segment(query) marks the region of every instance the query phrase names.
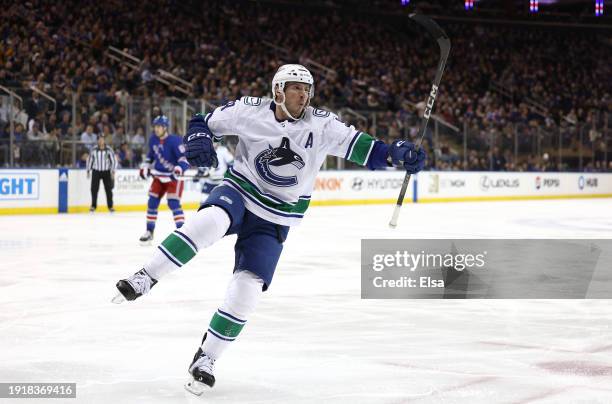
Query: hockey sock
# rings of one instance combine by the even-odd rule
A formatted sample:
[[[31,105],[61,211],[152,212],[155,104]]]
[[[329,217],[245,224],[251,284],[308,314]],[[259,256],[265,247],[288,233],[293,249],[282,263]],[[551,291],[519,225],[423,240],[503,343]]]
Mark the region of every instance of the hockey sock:
[[[240,271],[234,273],[228,287],[223,305],[216,311],[211,320],[207,332],[207,336],[202,345],[202,351],[211,358],[217,360],[225,350],[238,336],[245,324],[248,317],[254,310],[262,294],[263,280],[256,275],[248,271]]]
[[[215,206],[211,206],[199,211],[183,226],[172,233],[159,245],[152,258],[144,267],[148,274],[154,279],[158,280],[168,273],[184,265],[192,259],[200,249],[206,248],[222,238],[230,227],[230,219],[226,212],[222,209]]]
[[[157,218],[158,211],[158,207],[160,203],[160,199],[156,196],[151,193],[149,195],[147,213],[147,222],[146,229],[152,232],[154,231]]]
[[[183,211],[181,207],[180,200],[176,199],[168,199],[168,206],[171,210],[173,215],[176,227],[177,228],[181,228],[183,225],[185,220]]]

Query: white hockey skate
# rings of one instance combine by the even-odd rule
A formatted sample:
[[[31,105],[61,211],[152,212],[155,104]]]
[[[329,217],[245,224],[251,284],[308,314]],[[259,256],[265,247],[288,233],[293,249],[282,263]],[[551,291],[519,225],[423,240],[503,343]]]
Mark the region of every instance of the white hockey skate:
[[[192,362],[189,368],[189,372],[191,377],[185,384],[184,386],[187,391],[199,396],[206,390],[213,387],[215,383],[214,370],[214,366],[215,360],[207,356],[200,347],[196,353]],[[205,334],[204,339],[207,338]]]
[[[139,240],[141,245],[144,246],[148,246],[152,244],[153,238],[153,232],[148,230],[140,237],[140,239]]]
[[[144,268],[130,277],[117,282],[116,286],[119,292],[112,300],[113,303],[119,304],[128,301],[132,301],[149,292],[152,287],[158,282],[149,276],[149,275]]]

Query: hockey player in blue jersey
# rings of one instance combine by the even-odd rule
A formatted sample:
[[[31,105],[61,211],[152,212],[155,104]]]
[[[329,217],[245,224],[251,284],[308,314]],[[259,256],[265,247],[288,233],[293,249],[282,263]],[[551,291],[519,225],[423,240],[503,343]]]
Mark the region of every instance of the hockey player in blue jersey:
[[[190,122],[188,132],[184,139],[187,159],[193,167],[215,167],[217,158],[213,143],[226,135],[237,135],[239,139],[233,167],[228,170],[222,183],[215,188],[197,213],[165,239],[142,269],[132,276],[117,283],[118,293],[113,302],[131,301],[147,293],[162,277],[186,264],[199,252],[227,235],[236,234],[234,273],[226,292],[225,299],[213,315],[202,341],[188,369],[191,379],[184,387],[196,395],[215,384],[214,364],[238,336],[263,293],[269,288],[290,227],[299,223],[308,207],[316,176],[327,155],[339,156],[371,169],[382,169],[392,165],[413,174],[423,169],[426,158],[425,152],[407,141],[396,141],[389,145],[340,121],[337,116],[327,111],[311,107],[310,102],[314,94],[314,80],[309,71],[301,65],[282,65],[272,80],[272,99],[244,97],[218,108],[206,116],[196,115]]]
[[[155,135],[150,137],[147,156],[140,168],[140,178],[145,179],[152,175],[153,180],[150,186],[146,220],[146,231],[140,239],[141,244],[148,245],[152,242],[160,202],[162,197],[166,194],[168,206],[172,212],[176,227],[180,228],[184,222],[184,215],[180,201],[183,189],[183,181],[178,179],[189,166],[184,154],[185,150],[181,137],[168,133],[169,121],[166,116],[160,115],[153,120],[153,124]]]

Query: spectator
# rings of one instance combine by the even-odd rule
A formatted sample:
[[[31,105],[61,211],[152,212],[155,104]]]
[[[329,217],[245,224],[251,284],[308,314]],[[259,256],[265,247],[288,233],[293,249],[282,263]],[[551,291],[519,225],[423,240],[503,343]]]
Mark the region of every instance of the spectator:
[[[506,161],[505,157],[501,154],[499,147],[495,147],[494,146],[493,151],[491,154],[491,167],[493,171],[504,171],[506,168]]]
[[[264,40],[291,51],[285,58],[308,58],[331,69],[317,78],[316,104],[337,110],[346,107],[361,111],[370,118],[366,125],[376,135],[391,138],[403,137],[415,123],[402,119],[396,124],[393,115],[409,109],[403,105],[423,104],[430,90],[432,56],[425,53],[430,41],[426,36],[408,37],[397,30],[392,16],[361,14],[354,6],[366,3],[338,0],[337,7],[325,12],[298,4],[290,9],[267,2],[228,2],[210,0],[205,8],[195,13],[190,8],[172,7],[164,0],[141,3],[117,3],[37,0],[33,2],[13,2],[0,9],[0,84],[12,87],[24,86],[26,118],[39,120],[43,132],[56,124],[39,116],[48,110],[47,102],[28,88],[33,84],[56,98],[61,141],[68,135],[70,120],[94,126],[88,134],[102,133],[107,125],[112,135],[128,115],[136,126],[143,124],[148,109],[153,117],[162,114],[163,97],[177,96],[186,99],[185,93],[155,81],[160,69],[167,70],[191,83],[189,98],[201,98],[218,105],[246,94],[257,96],[269,94],[269,82],[261,78],[271,75],[281,61],[275,50],[265,45]],[[453,56],[449,60],[436,105],[436,113],[451,124],[475,126],[480,132],[469,138],[470,147],[479,150],[477,159],[488,159],[485,151],[497,146],[505,150],[512,146],[515,129],[521,125],[535,125],[551,131],[561,122],[571,121],[575,125],[588,124],[594,131],[584,131],[583,144],[598,152],[599,167],[606,167],[597,143],[601,138],[604,112],[612,110],[609,81],[600,78],[612,76],[609,50],[600,44],[600,35],[592,29],[555,30],[541,27],[488,24],[484,22],[443,22],[444,27],[453,39]],[[104,57],[102,50],[111,44],[141,59],[141,70],[137,71]],[[532,126],[517,136],[521,154],[536,153],[531,140],[536,136]],[[274,22],[282,19],[295,20],[297,35],[282,35],[275,27]],[[565,131],[564,144],[579,142],[576,132]],[[383,2],[370,12],[381,9],[400,12]],[[230,35],[237,23],[241,24],[244,35]],[[168,27],[163,24],[171,18],[180,19],[182,23]],[[371,110],[386,110],[394,112],[377,114],[374,126]],[[148,26],[147,32],[164,33],[153,36],[140,31],[141,26]],[[140,138],[132,137],[134,150],[139,150]],[[66,116],[71,110],[76,101],[76,117]],[[449,138],[449,148],[463,140]],[[320,32],[326,32],[333,40],[320,39]],[[527,161],[514,162],[516,167],[527,167]],[[489,142],[493,132],[502,140]],[[426,141],[432,146],[433,139],[428,132]],[[454,162],[437,159],[453,168]],[[501,97],[500,93],[512,93],[511,98]],[[550,63],[550,54],[556,55],[554,63]],[[115,145],[125,142],[120,135]],[[455,13],[453,6],[443,12]],[[125,108],[132,99],[132,109]],[[534,100],[544,111],[534,107]]]
[[[62,116],[61,121],[58,125],[59,129],[59,134],[61,139],[65,139],[69,137],[71,133],[71,130],[72,124],[70,121],[70,114],[68,111],[64,111],[61,116]]]
[[[121,145],[125,143],[129,143],[129,137],[126,135],[122,126],[118,126],[120,127],[117,127],[116,131],[113,137],[113,142],[112,146],[117,150],[121,147]]]
[[[145,144],[146,140],[144,136],[144,130],[142,127],[138,127],[136,132],[132,137],[130,142],[132,146],[136,149],[138,149],[142,150]]]
[[[93,127],[91,124],[87,125],[86,130],[81,134],[81,138],[80,139],[83,144],[86,148],[87,150],[91,150],[96,144],[96,136],[93,132]]]
[[[88,168],[87,167],[87,162],[89,157],[89,153],[87,152],[83,152],[77,162],[77,168],[82,169]]]
[[[44,133],[41,131],[39,122],[35,120],[31,120],[29,124],[30,129],[28,130],[27,135],[27,139],[30,141],[40,141],[44,139]]]
[[[43,163],[48,167],[54,167],[58,165],[59,159],[60,144],[59,141],[59,127],[54,127],[45,137],[43,143],[42,151],[44,156]]]
[[[117,159],[121,168],[128,168],[133,167],[132,160],[132,152],[129,148],[127,143],[122,143],[117,154]]]

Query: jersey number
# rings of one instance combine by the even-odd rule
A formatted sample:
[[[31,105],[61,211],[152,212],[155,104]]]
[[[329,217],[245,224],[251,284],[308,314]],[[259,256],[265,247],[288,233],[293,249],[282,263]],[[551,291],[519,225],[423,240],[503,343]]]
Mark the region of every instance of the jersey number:
[[[260,105],[262,101],[261,98],[257,97],[245,96],[244,99],[243,98],[245,104],[251,106],[258,106]]]

